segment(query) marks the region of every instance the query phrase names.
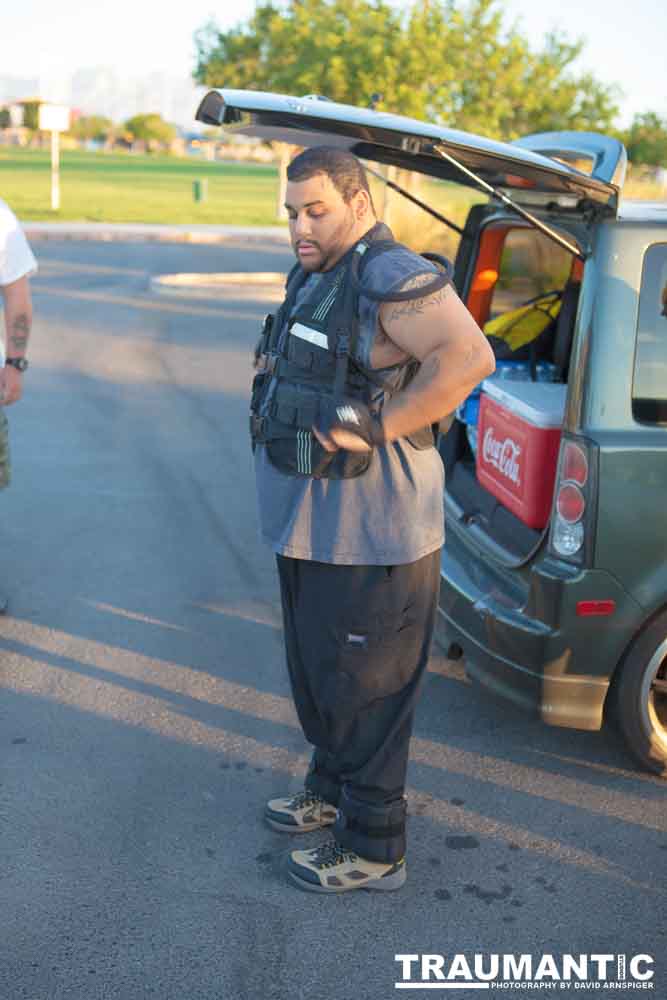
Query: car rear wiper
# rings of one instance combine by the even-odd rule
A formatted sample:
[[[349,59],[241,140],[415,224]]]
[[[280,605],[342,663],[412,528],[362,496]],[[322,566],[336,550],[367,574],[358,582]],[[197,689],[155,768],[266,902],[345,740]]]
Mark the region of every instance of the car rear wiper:
[[[461,163],[442,146],[438,143],[434,143],[431,150],[475,182],[487,193],[498,199],[559,245],[584,262],[588,256],[576,246],[547,225],[517,204],[501,190],[495,188]]]
[[[386,186],[395,191],[450,228],[463,237],[464,229],[445,217],[426,203],[411,194],[394,182],[389,180],[380,173],[372,169],[365,164],[366,171],[382,181]]]

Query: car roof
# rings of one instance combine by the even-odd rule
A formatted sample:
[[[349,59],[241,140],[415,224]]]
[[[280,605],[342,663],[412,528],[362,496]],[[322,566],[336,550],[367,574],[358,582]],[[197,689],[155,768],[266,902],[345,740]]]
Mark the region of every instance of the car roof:
[[[667,201],[659,202],[621,199],[619,206],[618,217],[621,220],[637,222],[646,222],[667,224]]]

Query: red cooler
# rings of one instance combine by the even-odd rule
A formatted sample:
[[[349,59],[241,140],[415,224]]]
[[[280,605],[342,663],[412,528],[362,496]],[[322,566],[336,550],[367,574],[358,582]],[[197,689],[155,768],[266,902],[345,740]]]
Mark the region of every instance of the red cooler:
[[[550,514],[564,411],[567,385],[551,383],[502,380],[490,378],[483,382],[480,404],[476,464],[477,477],[480,483],[522,521],[531,527],[540,530],[546,525]]]

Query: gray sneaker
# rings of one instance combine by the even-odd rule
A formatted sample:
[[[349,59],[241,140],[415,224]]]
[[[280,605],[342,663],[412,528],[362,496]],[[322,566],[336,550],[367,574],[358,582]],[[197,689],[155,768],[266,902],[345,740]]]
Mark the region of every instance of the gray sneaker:
[[[337,808],[316,794],[306,789],[291,798],[281,798],[270,800],[265,807],[265,818],[267,822],[273,829],[289,833],[303,833],[323,828],[334,823],[337,813]]]
[[[291,852],[287,864],[288,873],[293,882],[302,890],[324,893],[340,893],[359,889],[383,891],[392,891],[401,888],[406,880],[406,867],[404,858],[395,863],[380,863],[364,859],[333,840],[311,850]]]

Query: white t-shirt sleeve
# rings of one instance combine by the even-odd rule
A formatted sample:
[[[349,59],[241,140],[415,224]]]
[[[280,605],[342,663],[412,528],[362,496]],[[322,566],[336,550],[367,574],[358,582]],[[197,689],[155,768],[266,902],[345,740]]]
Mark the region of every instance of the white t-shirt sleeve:
[[[0,200],[0,286],[8,285],[25,276],[29,276],[37,272],[37,263],[21,227],[14,214],[8,206]]]

